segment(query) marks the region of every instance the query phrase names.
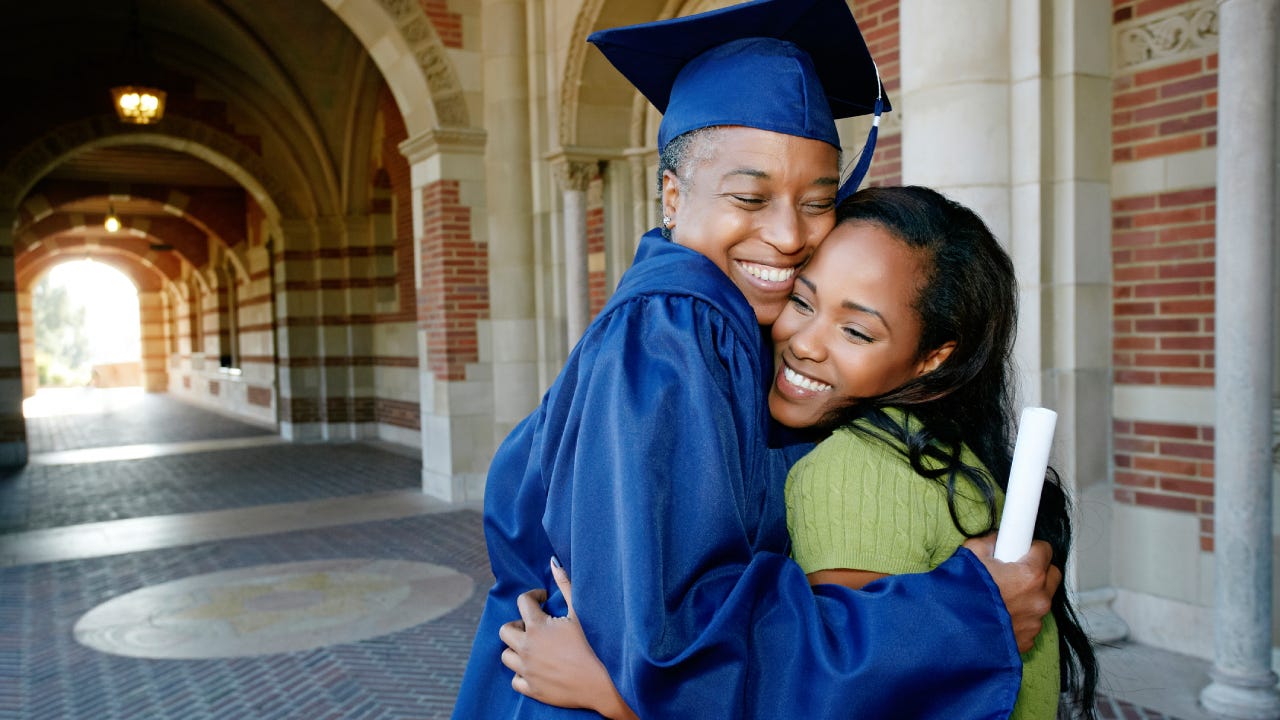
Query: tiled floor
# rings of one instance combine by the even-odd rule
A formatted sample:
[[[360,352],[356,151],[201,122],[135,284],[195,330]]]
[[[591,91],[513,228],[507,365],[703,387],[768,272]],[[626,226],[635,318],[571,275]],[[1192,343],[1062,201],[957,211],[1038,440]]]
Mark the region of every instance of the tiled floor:
[[[477,507],[445,506],[418,493],[419,460],[375,445],[296,445],[274,442],[260,427],[239,423],[162,396],[67,394],[53,400],[87,412],[30,418],[33,463],[0,482],[0,718],[182,718],[448,718],[486,588],[491,582]],[[76,642],[76,623],[92,609],[134,591],[239,569],[260,575],[280,564],[353,559],[427,563],[470,578],[475,588],[465,599],[452,598],[436,618],[394,632],[290,652],[215,659],[150,659],[109,654]],[[155,614],[198,619],[225,641],[257,643],[317,627],[293,611],[355,612],[349,601],[379,579],[321,580],[313,573],[289,586],[214,593]],[[1195,705],[1195,695],[1205,682],[1205,663],[1138,646],[1102,650],[1104,673],[1100,717],[1145,720],[1209,720]],[[384,583],[373,604],[391,607],[412,597]],[[137,629],[116,639],[140,648],[166,641]],[[135,448],[68,455],[66,451],[103,447],[108,439]]]
[[[362,444],[324,445],[278,444],[212,452],[202,452],[123,461],[52,465],[30,463],[23,469],[0,480],[0,532],[12,532],[111,520],[234,508],[419,488],[421,469],[419,461]]]
[[[240,421],[178,401],[164,394],[145,393],[139,388],[60,388],[42,390],[24,403],[30,454],[73,449],[149,443],[167,443],[276,434],[273,429]]]
[[[0,718],[321,718],[448,718],[483,601],[484,589],[492,583],[475,510],[460,511],[89,559],[13,567],[0,570],[0,627],[6,628],[0,648]],[[107,600],[137,589],[199,574],[260,565],[332,558],[393,558],[445,565],[470,575],[478,589],[459,608],[436,620],[381,637],[298,652],[226,659],[192,660],[155,660],[111,655],[83,646],[73,638],[73,625],[85,613]]]

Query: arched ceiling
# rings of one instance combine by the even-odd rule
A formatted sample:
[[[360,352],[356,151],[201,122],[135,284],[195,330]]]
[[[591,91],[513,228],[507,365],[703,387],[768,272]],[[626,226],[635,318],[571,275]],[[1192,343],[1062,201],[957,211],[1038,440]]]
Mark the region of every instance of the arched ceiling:
[[[130,70],[127,49],[130,2],[91,0],[28,1],[4,3],[5,42],[0,44],[0,81],[13,104],[0,112],[0,190],[11,188],[19,197],[0,197],[0,205],[14,204],[21,244],[73,234],[91,244],[111,241],[99,223],[110,207],[162,244],[183,244],[194,232],[231,246],[245,239],[243,206],[253,198],[267,210],[318,216],[344,213],[344,157],[355,138],[372,131],[352,124],[369,115],[352,110],[384,81],[364,45],[325,1],[307,0],[136,0],[139,28],[149,58],[144,68]],[[110,87],[140,80],[162,86],[169,94],[165,120],[145,129],[148,142],[132,142],[108,135],[134,133],[143,129],[121,125],[112,130]],[[228,193],[241,194],[239,228],[216,211]],[[220,167],[208,147],[237,164]],[[205,140],[196,151],[186,151],[192,139]],[[53,157],[57,164],[31,164]]]

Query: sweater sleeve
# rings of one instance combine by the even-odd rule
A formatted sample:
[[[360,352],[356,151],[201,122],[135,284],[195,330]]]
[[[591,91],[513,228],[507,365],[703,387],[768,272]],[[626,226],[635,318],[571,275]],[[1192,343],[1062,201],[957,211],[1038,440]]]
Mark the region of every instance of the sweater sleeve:
[[[935,566],[943,523],[951,524],[943,488],[916,475],[900,453],[887,442],[847,429],[840,429],[794,465],[786,485],[787,520],[794,558],[806,573],[827,569],[853,569],[892,574],[927,572]],[[948,557],[955,548],[954,544],[945,551]]]

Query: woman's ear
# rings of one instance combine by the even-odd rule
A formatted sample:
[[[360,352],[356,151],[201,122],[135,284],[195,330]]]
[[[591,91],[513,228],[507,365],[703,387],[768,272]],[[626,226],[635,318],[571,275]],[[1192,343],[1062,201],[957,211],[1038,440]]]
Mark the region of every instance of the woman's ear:
[[[680,201],[681,190],[679,177],[669,169],[663,172],[663,178],[661,198],[661,210],[664,218],[669,218],[669,222],[665,224],[668,229],[673,229],[677,221],[677,214]]]
[[[922,376],[937,369],[950,355],[954,350],[957,344],[953,341],[948,341],[942,345],[928,352],[924,358],[918,364],[916,370],[916,377]]]

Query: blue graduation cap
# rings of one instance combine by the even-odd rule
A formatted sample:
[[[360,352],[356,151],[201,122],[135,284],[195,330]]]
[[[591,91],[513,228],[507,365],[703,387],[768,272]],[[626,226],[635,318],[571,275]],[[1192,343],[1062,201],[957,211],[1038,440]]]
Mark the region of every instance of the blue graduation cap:
[[[852,175],[840,185],[839,200],[856,190],[871,163],[881,111],[892,109],[880,83],[877,69],[845,0],[754,0],[722,9],[690,16],[599,31],[587,38],[663,114],[658,140],[660,151],[673,138],[690,131],[717,125],[738,125],[820,140],[840,147],[834,119],[874,113],[873,127]]]

